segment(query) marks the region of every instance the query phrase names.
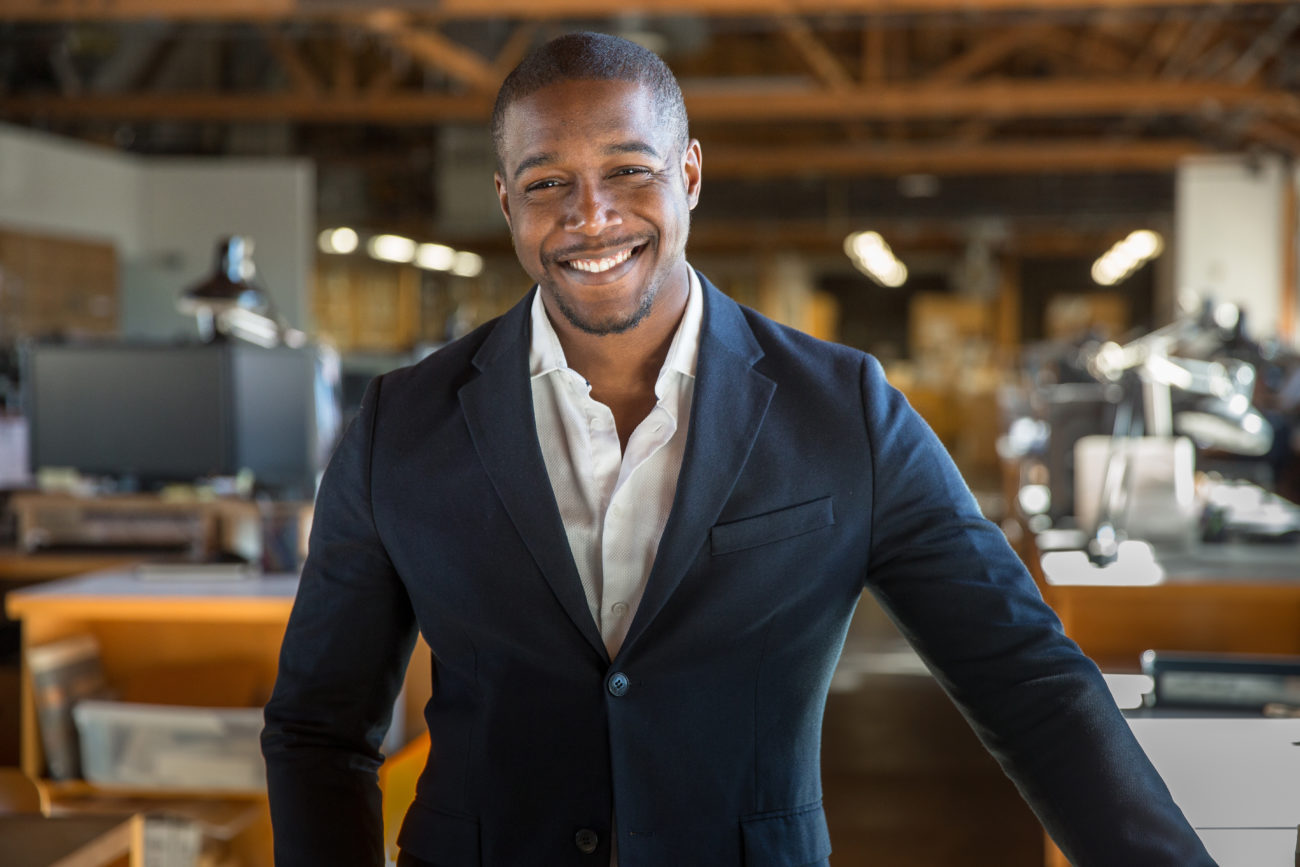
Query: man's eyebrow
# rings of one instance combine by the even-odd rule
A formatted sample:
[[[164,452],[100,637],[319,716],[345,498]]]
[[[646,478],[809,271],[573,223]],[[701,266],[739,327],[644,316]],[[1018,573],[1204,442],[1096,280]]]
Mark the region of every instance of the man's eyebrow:
[[[612,155],[630,153],[637,153],[644,154],[659,159],[660,155],[651,144],[637,140],[630,140],[632,141],[621,142],[610,145],[605,150],[606,153]]]
[[[556,158],[555,154],[550,152],[544,152],[530,156],[519,163],[515,168],[512,174],[512,179],[516,181],[522,173],[532,168],[554,162]]]

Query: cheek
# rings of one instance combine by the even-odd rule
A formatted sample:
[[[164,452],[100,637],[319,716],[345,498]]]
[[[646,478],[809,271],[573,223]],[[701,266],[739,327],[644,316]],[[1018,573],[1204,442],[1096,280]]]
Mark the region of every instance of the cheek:
[[[517,253],[532,258],[536,258],[539,252],[539,247],[544,236],[544,232],[540,223],[532,216],[525,214],[517,215],[513,226],[512,239]]]

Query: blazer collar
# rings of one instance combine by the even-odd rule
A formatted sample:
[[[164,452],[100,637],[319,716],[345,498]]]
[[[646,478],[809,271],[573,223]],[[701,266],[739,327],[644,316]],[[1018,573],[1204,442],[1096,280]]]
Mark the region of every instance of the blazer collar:
[[[708,541],[708,536],[749,454],[776,385],[753,368],[763,353],[738,306],[699,274],[704,297],[704,313],[688,442],[671,511],[643,596],[619,656],[623,656],[656,617]],[[584,594],[535,433],[529,372],[529,310],[536,287],[498,321],[474,356],[473,363],[480,373],[460,389],[460,400],[474,445],[497,493],[562,608],[602,659],[609,659]]]
[[[707,545],[710,534],[751,451],[776,387],[774,382],[753,368],[763,353],[739,306],[700,275],[705,303],[694,395],[687,445],[668,521],[641,601],[618,656],[625,657],[658,614]]]
[[[529,310],[535,289],[497,321],[471,361],[480,373],[460,389],[459,398],[474,446],[497,494],[563,610],[601,658],[608,661],[608,655],[598,629],[590,613],[577,568],[570,553],[565,532],[536,434],[529,371]]]

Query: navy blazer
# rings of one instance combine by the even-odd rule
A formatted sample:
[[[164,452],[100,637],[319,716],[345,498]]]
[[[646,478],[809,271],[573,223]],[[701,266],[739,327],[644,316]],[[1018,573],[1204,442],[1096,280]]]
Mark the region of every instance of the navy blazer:
[[[819,755],[824,700],[853,612],[864,587],[879,598],[1069,857],[1080,866],[1213,864],[1127,728],[1095,667],[1068,638],[997,527],[985,520],[940,443],[867,354],[805,336],[737,305],[703,280],[705,311],[689,437],[672,510],[640,605],[619,655],[608,658],[573,562],[536,437],[529,379],[529,295],[511,311],[416,365],[377,378],[324,475],[300,588],[286,634],[263,737],[278,865],[380,865],[383,857],[376,773],[382,740],[418,626],[433,651],[433,693],[425,711],[433,748],[398,840],[405,852],[442,867],[606,867],[616,828],[620,867],[780,867],[825,864],[831,848],[820,800]]]

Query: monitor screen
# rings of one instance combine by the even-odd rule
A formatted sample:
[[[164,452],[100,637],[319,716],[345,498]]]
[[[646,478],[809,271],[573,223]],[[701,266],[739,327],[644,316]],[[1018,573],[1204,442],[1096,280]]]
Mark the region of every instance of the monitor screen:
[[[30,453],[32,468],[65,467],[90,475],[128,479],[144,487],[252,470],[260,483],[295,496],[310,497],[322,456],[320,439],[332,432],[322,429],[321,401],[333,396],[329,388],[322,388],[320,359],[312,349],[267,349],[239,343],[167,344],[115,342],[111,343],[33,343],[26,349],[23,380],[24,404],[30,427]]]
[[[25,410],[31,429],[30,453],[33,470],[45,467],[69,467],[85,474],[135,478],[144,483],[190,480],[228,470],[230,432],[224,410],[225,361],[220,347],[113,344],[37,344],[29,347],[24,373]]]

